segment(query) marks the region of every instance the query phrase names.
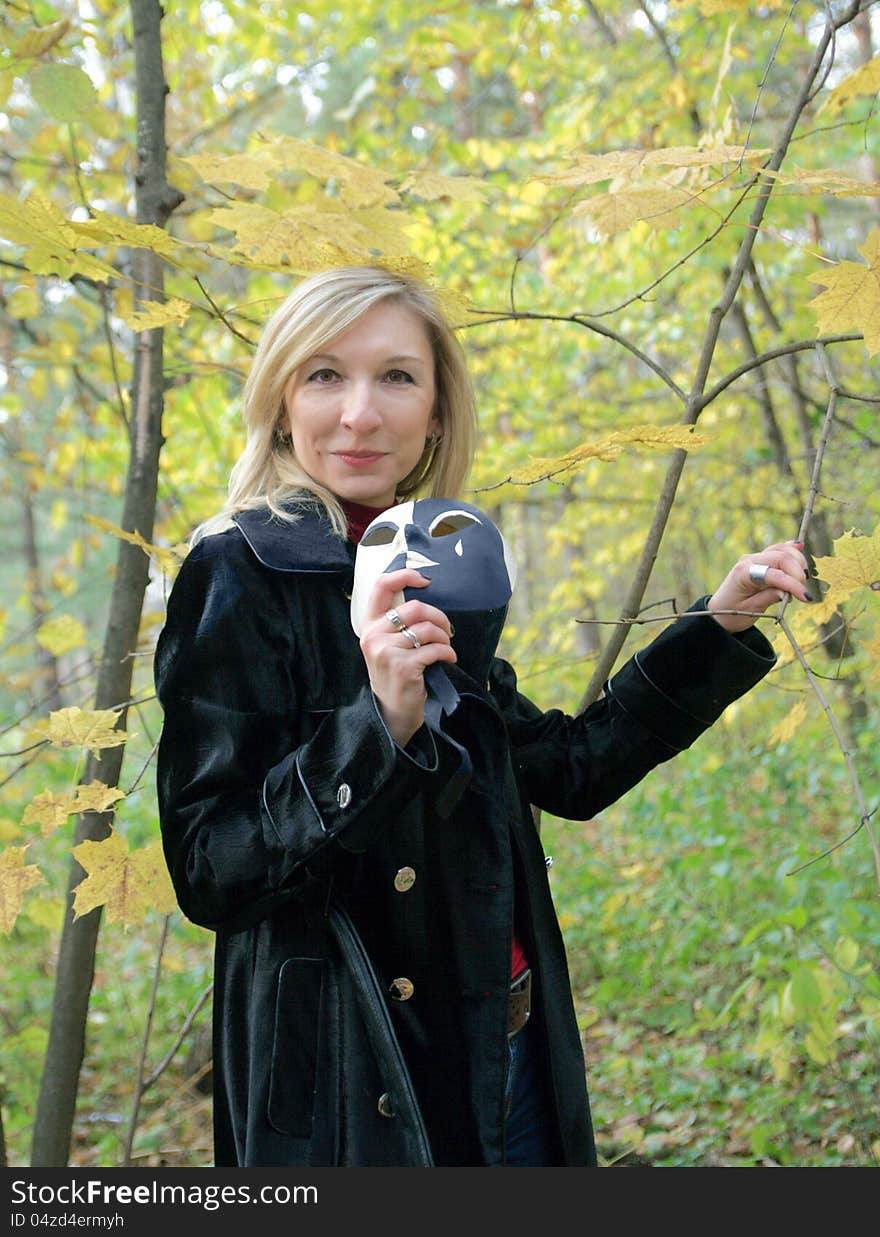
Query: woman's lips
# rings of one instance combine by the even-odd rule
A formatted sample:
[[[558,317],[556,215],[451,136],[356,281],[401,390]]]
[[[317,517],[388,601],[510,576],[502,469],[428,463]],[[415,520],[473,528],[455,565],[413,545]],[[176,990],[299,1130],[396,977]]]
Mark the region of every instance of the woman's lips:
[[[348,452],[340,451],[334,453],[339,460],[351,467],[366,467],[379,461],[384,458],[385,453],[379,452]]]

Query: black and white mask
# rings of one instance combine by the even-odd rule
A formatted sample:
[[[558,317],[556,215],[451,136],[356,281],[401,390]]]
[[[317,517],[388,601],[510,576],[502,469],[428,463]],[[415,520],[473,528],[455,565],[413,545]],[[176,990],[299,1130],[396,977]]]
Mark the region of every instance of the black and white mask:
[[[360,635],[366,603],[379,575],[407,567],[414,568],[431,581],[427,587],[406,589],[398,601],[420,598],[449,615],[456,631],[452,641],[461,669],[482,680],[498,642],[517,574],[512,557],[500,531],[483,511],[461,500],[430,498],[400,504],[383,513],[369,524],[357,548],[350,618],[355,632]]]
[[[442,610],[492,610],[509,603],[515,580],[515,567],[500,531],[482,510],[459,500],[433,498],[403,503],[384,512],[367,526],[357,549],[351,607],[352,624],[358,636],[369,593],[380,575],[404,568],[414,568],[432,581],[426,588],[405,590],[405,598],[420,597]]]

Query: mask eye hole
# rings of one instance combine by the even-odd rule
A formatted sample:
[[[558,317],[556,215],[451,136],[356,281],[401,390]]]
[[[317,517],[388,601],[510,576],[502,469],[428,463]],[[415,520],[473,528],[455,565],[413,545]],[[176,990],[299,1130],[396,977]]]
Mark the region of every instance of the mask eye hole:
[[[359,543],[367,548],[391,544],[390,543],[394,540],[397,530],[393,525],[387,524],[382,524],[377,526],[365,534]]]
[[[434,519],[430,526],[429,530],[431,537],[444,537],[482,522],[468,512],[452,510],[444,513]]]

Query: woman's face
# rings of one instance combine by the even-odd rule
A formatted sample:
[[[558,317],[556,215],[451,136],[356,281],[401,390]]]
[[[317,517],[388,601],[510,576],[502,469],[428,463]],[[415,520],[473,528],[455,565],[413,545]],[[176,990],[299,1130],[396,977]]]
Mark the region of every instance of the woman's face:
[[[434,408],[436,391],[433,353],[423,319],[411,309],[393,301],[380,302],[296,369],[285,389],[284,403],[295,456],[304,471],[340,498],[378,508],[395,503],[397,484],[413,470],[423,453],[427,436],[440,430]]]

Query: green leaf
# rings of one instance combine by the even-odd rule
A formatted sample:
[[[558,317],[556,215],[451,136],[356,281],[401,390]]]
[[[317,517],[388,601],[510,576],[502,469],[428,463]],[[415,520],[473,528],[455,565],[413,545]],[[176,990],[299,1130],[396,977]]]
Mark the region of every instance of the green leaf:
[[[791,999],[795,1012],[799,1014],[808,1014],[820,1008],[822,999],[820,987],[812,970],[807,967],[801,967],[795,973],[789,985],[790,989]]]
[[[74,65],[51,63],[39,65],[29,77],[32,96],[43,111],[61,122],[75,123],[87,119],[98,100],[97,92],[91,80],[83,70]]]
[[[834,954],[834,960],[841,969],[848,972],[854,970],[860,951],[860,945],[850,937],[841,937],[836,944]]]

